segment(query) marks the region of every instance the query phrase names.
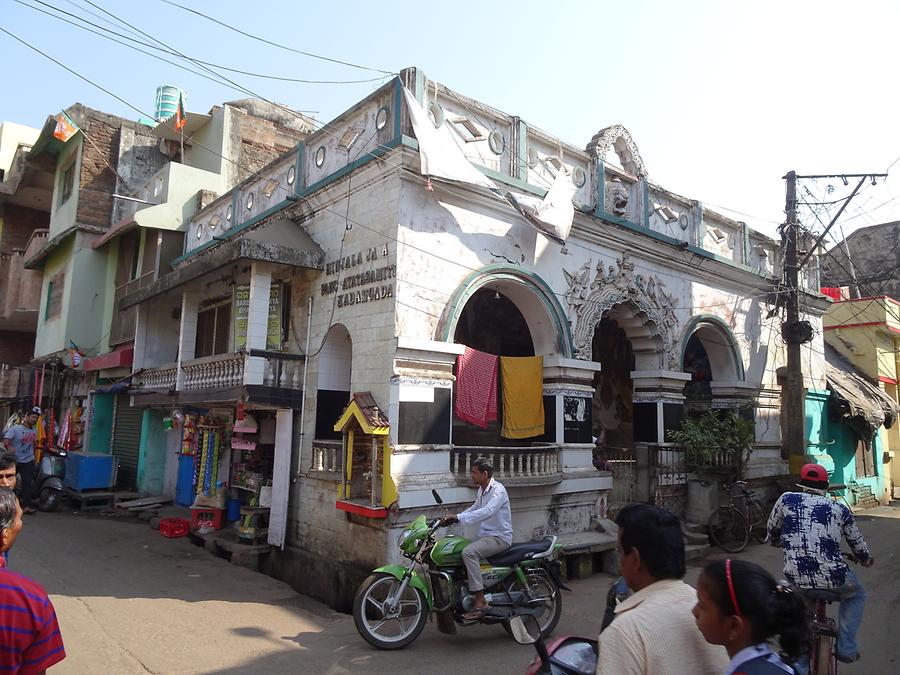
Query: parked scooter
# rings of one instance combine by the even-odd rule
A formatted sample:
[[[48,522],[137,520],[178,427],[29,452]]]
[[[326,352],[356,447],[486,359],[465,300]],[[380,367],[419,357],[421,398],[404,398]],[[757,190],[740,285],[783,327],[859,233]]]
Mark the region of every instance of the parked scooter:
[[[454,535],[437,538],[436,531],[441,527],[439,519],[428,520],[420,514],[400,536],[398,544],[403,556],[409,559],[409,565],[387,565],[374,570],[357,591],[353,611],[355,626],[365,640],[379,649],[399,649],[413,642],[424,629],[429,613],[434,612],[438,631],[455,634],[457,625],[501,624],[509,630],[508,620],[519,613],[527,612],[534,618],[537,631],[547,637],[556,625],[562,610],[561,589],[569,590],[560,578],[559,546],[555,537],[512,546],[507,550],[491,557],[482,566],[488,609],[477,621],[467,621],[463,616],[474,608],[474,598],[469,590],[461,552],[470,541]],[[443,504],[440,495],[432,489],[436,503]]]
[[[40,462],[37,474],[32,482],[32,489],[31,500],[37,503],[37,507],[40,511],[49,512],[57,510],[61,504],[63,492],[63,482],[66,472],[66,451],[59,449],[45,451]],[[17,474],[17,492],[21,492],[21,476]]]

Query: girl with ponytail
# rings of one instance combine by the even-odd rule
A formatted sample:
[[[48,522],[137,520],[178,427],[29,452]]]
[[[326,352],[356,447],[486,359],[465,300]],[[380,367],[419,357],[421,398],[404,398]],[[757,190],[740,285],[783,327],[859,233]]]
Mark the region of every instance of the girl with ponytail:
[[[724,646],[731,660],[724,675],[782,675],[795,672],[789,664],[808,657],[808,630],[805,604],[802,598],[785,585],[781,585],[763,568],[751,562],[727,559],[715,561],[707,565],[699,578],[697,587],[698,601],[693,611],[699,629],[708,643]],[[777,654],[770,645],[769,641],[777,635],[780,649]]]

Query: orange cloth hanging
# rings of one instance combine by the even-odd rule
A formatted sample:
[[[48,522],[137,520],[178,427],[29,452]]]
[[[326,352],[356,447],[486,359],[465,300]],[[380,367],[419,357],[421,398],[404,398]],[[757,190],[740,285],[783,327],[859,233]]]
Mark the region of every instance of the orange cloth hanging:
[[[543,376],[542,357],[511,357],[501,356],[500,361],[502,401],[503,405],[503,422],[501,434],[504,438],[516,439],[528,438],[544,435]]]

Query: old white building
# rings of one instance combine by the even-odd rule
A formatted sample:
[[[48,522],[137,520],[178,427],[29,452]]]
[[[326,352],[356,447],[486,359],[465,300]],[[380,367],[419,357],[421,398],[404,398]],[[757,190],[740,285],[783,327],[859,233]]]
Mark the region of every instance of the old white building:
[[[516,539],[589,531],[592,518],[631,498],[655,499],[676,510],[684,508],[684,476],[664,468],[673,461],[665,432],[679,424],[686,397],[714,407],[750,407],[757,426],[750,476],[786,474],[780,450],[778,369],[786,360],[775,303],[779,264],[777,243],[739,223],[654,184],[627,129],[605,126],[581,149],[510,116],[456,93],[409,69],[193,217],[185,229],[185,250],[171,274],[123,299],[120,309],[138,304],[133,404],[209,415],[271,417],[270,445],[272,494],[268,569],[303,590],[345,607],[364,571],[395,556],[396,532],[423,510],[435,512],[430,489],[437,488],[447,503],[472,499],[467,463],[477,455],[491,455],[512,497]],[[455,365],[465,346],[501,356],[542,357],[543,433],[519,441],[501,437],[496,424],[480,430],[454,416]],[[424,175],[404,86],[429,116],[429,121],[494,187]],[[541,200],[561,174],[575,198],[571,232],[549,236],[511,204]],[[627,459],[637,446],[651,459],[647,470],[618,478],[593,466],[594,437],[600,435],[615,457]],[[821,366],[816,357],[804,366],[809,390],[824,390]],[[352,445],[334,429],[352,395],[365,393],[343,419],[354,432]],[[806,295],[803,304],[816,328],[824,307],[819,295]],[[148,454],[178,449],[177,431],[148,446]],[[166,490],[176,492],[177,468],[170,457]],[[229,471],[229,453],[220,453],[219,478]],[[823,351],[818,335],[803,357]]]

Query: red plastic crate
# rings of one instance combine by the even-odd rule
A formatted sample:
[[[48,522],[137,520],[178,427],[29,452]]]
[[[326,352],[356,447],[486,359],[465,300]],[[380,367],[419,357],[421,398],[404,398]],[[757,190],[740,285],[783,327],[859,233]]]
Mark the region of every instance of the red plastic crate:
[[[162,535],[166,537],[173,538],[182,537],[188,535],[190,522],[185,519],[179,518],[166,518],[159,521],[159,530]]]
[[[204,528],[214,530],[218,530],[222,528],[224,509],[201,507],[191,507],[191,521],[190,526],[191,530],[198,530]]]

